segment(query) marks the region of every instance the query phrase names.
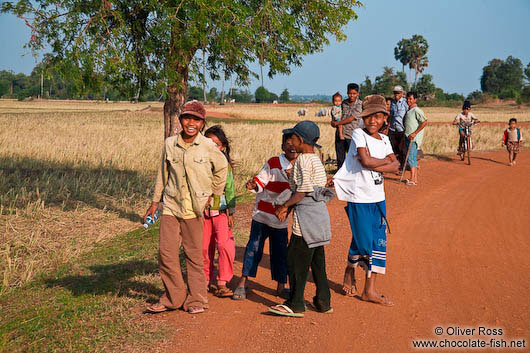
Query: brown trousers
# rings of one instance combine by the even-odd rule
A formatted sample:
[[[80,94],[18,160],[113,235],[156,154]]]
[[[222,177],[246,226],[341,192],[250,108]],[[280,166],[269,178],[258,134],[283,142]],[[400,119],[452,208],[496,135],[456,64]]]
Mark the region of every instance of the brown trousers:
[[[207,288],[205,276],[203,270],[202,243],[203,243],[203,218],[183,219],[179,219],[173,216],[167,215],[162,215],[161,220],[159,236],[159,270],[161,278],[165,288],[165,292],[160,299],[160,303],[171,309],[177,309],[181,307],[185,310],[192,306],[203,307],[208,303],[207,296]],[[184,250],[187,272],[187,286],[183,279],[180,265],[179,252],[181,243]]]

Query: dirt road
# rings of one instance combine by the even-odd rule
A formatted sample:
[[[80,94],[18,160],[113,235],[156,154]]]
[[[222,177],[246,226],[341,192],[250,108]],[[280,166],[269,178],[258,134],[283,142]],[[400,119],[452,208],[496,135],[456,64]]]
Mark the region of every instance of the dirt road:
[[[484,339],[489,345],[491,337],[500,340],[525,339],[526,348],[518,351],[530,351],[530,187],[530,154],[528,149],[521,154],[517,167],[506,166],[506,151],[475,154],[470,167],[452,157],[422,161],[419,187],[407,187],[391,176],[386,179],[388,214],[392,232],[389,236],[387,274],[379,278],[379,289],[397,304],[393,307],[384,307],[341,295],[340,289],[351,233],[343,209],[344,203],[336,200],[329,204],[332,221],[333,238],[326,250],[328,276],[331,283],[333,314],[323,314],[307,311],[303,319],[268,316],[266,307],[281,301],[273,295],[274,284],[270,279],[268,256],[264,256],[257,278],[251,282],[251,290],[247,300],[240,302],[210,297],[210,310],[195,317],[181,311],[159,314],[151,320],[165,320],[175,334],[168,346],[168,352],[412,352],[414,339]],[[448,327],[474,328],[474,335],[447,335]],[[503,329],[501,336],[479,336],[479,326],[491,329]],[[310,300],[314,294],[314,283],[308,283],[305,299]],[[236,274],[240,275],[242,248],[236,260]],[[362,271],[357,271],[358,285],[363,286]],[[444,329],[443,336],[435,336],[436,326]]]

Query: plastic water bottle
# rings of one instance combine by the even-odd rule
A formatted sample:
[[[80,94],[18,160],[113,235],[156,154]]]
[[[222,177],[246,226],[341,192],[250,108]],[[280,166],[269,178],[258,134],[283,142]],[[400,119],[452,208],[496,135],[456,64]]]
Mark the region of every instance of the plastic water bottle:
[[[157,220],[159,216],[159,212],[157,209],[154,214],[154,217],[150,214],[146,217],[145,222],[143,225],[144,229],[146,229],[150,226],[154,224]]]

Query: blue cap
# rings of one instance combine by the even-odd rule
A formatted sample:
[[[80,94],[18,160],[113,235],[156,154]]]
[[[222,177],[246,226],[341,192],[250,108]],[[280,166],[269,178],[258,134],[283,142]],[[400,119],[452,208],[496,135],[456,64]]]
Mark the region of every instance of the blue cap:
[[[316,123],[306,120],[298,123],[292,128],[283,130],[283,134],[295,134],[301,138],[307,144],[321,148],[321,146],[316,143],[320,136],[320,132],[319,128]]]

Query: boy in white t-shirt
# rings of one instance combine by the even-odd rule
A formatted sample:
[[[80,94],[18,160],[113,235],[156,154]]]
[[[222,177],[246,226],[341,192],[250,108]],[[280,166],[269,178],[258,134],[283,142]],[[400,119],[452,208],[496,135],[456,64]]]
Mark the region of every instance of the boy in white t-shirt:
[[[388,117],[388,113],[384,97],[379,95],[372,95],[364,98],[362,116],[366,128],[354,130],[350,147],[344,164],[334,177],[335,190],[339,199],[348,202],[346,209],[349,219],[352,232],[352,240],[348,255],[348,263],[345,271],[343,289],[346,295],[354,296],[358,293],[355,284],[355,268],[359,265],[366,270],[366,280],[364,289],[360,299],[392,307],[392,302],[384,296],[377,293],[375,289],[376,274],[384,274],[386,266],[386,211],[383,172],[397,172],[400,165],[393,152],[390,141],[387,136],[378,132]]]

